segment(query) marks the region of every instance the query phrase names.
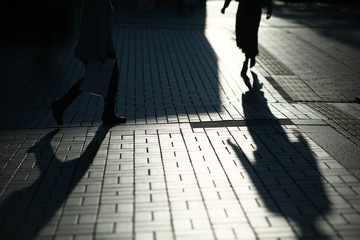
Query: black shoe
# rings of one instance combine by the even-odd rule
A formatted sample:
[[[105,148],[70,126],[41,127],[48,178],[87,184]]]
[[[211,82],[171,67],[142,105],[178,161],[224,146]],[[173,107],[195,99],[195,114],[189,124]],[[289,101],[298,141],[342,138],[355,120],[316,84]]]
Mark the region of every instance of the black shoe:
[[[62,125],[63,123],[63,114],[65,110],[65,109],[63,105],[60,101],[61,100],[56,100],[52,102],[51,101],[51,105],[53,116],[58,125]]]
[[[102,120],[104,125],[114,125],[118,124],[125,123],[127,119],[124,117],[119,117],[117,116],[113,113],[109,114],[107,113],[103,113]]]

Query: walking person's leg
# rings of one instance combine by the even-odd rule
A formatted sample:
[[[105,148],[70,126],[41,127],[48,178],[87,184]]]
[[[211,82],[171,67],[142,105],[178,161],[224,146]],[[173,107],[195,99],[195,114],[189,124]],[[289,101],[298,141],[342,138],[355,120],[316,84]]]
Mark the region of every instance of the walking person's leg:
[[[115,53],[111,53],[107,55],[110,58],[115,59],[115,62],[108,90],[106,95],[104,99],[104,107],[102,119],[103,123],[104,124],[108,125],[109,124],[116,124],[123,123],[127,122],[125,117],[119,117],[115,114],[116,98],[117,91],[118,87],[119,73],[116,56],[115,57]]]
[[[254,6],[249,13],[250,24],[249,25],[249,33],[248,31],[249,36],[249,40],[248,53],[250,60],[250,68],[254,67],[256,63],[256,57],[259,53],[258,48],[258,33],[261,17],[261,11],[262,13],[261,7],[258,7]]]
[[[114,57],[115,61],[113,70],[107,93],[104,99],[104,113],[109,113],[111,114],[115,112],[115,107],[116,97],[118,85],[119,72],[117,64],[117,60],[116,57]]]
[[[60,125],[64,124],[63,123],[63,115],[66,109],[80,94],[81,93],[80,88],[83,78],[80,78],[63,97],[52,102],[51,101],[51,106],[53,114],[55,121]]]
[[[245,60],[243,64],[242,71],[241,69],[241,74],[240,74],[241,76],[246,75],[247,71],[248,71],[249,57],[248,55],[245,55]]]
[[[55,100],[51,103],[51,105],[53,116],[55,120],[59,125],[63,125],[63,115],[66,109],[81,93],[80,87],[83,81],[83,78],[81,78],[70,88],[68,92],[64,94],[64,96],[59,99]],[[87,67],[87,63],[85,60],[84,65],[85,63],[85,68]]]
[[[248,37],[248,6],[247,2],[239,2],[237,11],[236,16],[235,28],[236,36],[236,42],[237,46],[245,55],[245,60],[242,67],[240,74],[241,76],[245,76],[247,72],[248,68],[249,60],[249,56],[247,55]]]

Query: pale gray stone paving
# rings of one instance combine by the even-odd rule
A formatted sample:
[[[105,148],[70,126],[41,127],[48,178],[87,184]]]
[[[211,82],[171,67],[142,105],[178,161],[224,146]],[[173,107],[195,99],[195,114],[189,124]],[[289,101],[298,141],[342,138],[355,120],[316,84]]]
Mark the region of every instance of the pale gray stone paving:
[[[337,103],[333,103],[331,104],[335,106],[339,109],[345,112],[355,118],[359,119],[360,117],[360,105],[358,104],[347,104]]]
[[[306,51],[304,47],[298,48],[288,46],[294,46],[305,45],[296,37],[285,33],[281,30],[277,29],[271,30],[267,29],[263,30],[263,34],[267,34],[271,36],[266,43],[262,43],[267,49],[271,49],[271,53],[282,61],[291,66],[293,71],[299,78],[313,89],[314,89],[319,97],[315,95],[315,99],[309,99],[315,101],[320,98],[325,101],[353,101],[358,92],[357,82],[358,74],[351,69],[345,66],[340,66],[339,62],[329,57],[324,53],[315,49],[310,46]],[[352,79],[352,85],[347,86],[343,89],[344,85],[342,79]],[[272,41],[273,42],[285,44],[281,47],[277,48],[279,46],[271,46]],[[304,53],[304,56],[308,56],[306,60],[298,57],[297,56]],[[314,60],[316,59],[324,59],[320,62]],[[326,66],[322,66],[324,62],[326,62]],[[280,38],[283,41],[279,41]],[[299,41],[298,44],[295,42]]]
[[[297,102],[308,101],[320,101],[321,99],[316,92],[314,92],[311,88],[295,75],[279,75],[273,77],[287,93],[291,96],[292,100]]]
[[[260,61],[262,68],[263,68],[272,75],[287,76],[291,76],[295,74],[284,64],[275,58],[274,57],[269,51],[260,44],[259,46],[258,44],[259,52],[262,53],[258,55],[258,61]]]
[[[360,122],[358,116],[358,115],[353,116],[357,111],[357,106],[352,108],[350,104],[349,106],[343,109],[347,110],[353,114],[348,114],[347,111],[344,111],[336,106],[342,106],[338,104],[316,103],[309,103],[308,105],[314,109],[318,112],[323,115],[323,119],[332,126],[336,129],[343,135],[353,142],[359,146],[360,144],[360,138],[359,140],[360,132],[359,126]]]
[[[274,236],[290,239],[300,235],[299,224],[303,230],[308,229],[307,236],[317,238],[317,233],[310,231],[312,222],[302,222],[318,216],[316,223],[323,233],[331,239],[339,234],[346,239],[356,236],[356,218],[353,214],[359,211],[358,205],[359,197],[357,179],[350,177],[349,173],[330,156],[302,133],[293,125],[286,126],[243,127],[199,129],[192,130],[189,126],[162,128],[158,129],[156,124],[152,128],[118,126],[109,130],[103,129],[105,136],[97,150],[92,148],[96,128],[81,128],[63,129],[52,137],[43,137],[52,130],[27,130],[32,143],[24,144],[24,133],[8,131],[9,136],[23,148],[36,142],[40,145],[36,151],[43,152],[34,159],[31,154],[27,155],[15,176],[26,175],[29,170],[25,166],[45,158],[58,158],[65,163],[77,157],[84,161],[88,158],[93,158],[92,163],[85,171],[83,177],[61,205],[54,202],[56,210],[38,235],[38,239],[55,235],[59,237],[73,236],[80,237],[93,236],[99,239],[121,237],[125,239],[143,239],[147,237],[159,239],[227,239],[253,239],[257,237],[263,239],[270,239]],[[24,212],[27,216],[23,221],[23,230],[28,234],[34,223],[32,221],[41,208],[51,207],[51,200],[39,192],[45,190],[55,196],[59,196],[57,188],[68,185],[65,180],[75,181],[77,173],[70,168],[79,169],[88,167],[79,161],[67,170],[61,167],[52,169],[52,160],[47,171],[52,175],[42,177],[42,183],[37,188],[37,196],[33,201],[31,211]],[[14,178],[7,187],[9,193],[20,190],[26,199],[30,196],[24,192],[29,186],[19,185],[24,180]],[[46,150],[50,144],[55,156]],[[2,203],[10,196],[2,194]],[[22,212],[18,205],[14,205],[18,213]],[[14,214],[15,209],[11,208],[6,211]],[[260,165],[261,159],[266,160],[265,165]],[[21,195],[16,196],[17,202],[21,199]],[[91,148],[94,152],[86,154]],[[34,176],[31,182],[37,182]],[[39,220],[43,219],[40,213]],[[14,148],[8,150],[13,152]]]
[[[257,86],[250,92],[239,76],[243,57],[234,42],[230,19],[234,21],[234,15],[220,15],[221,2],[210,1],[206,23],[201,16],[194,21],[186,17],[179,19],[168,12],[158,15],[149,14],[141,20],[139,12],[124,22],[116,22],[114,34],[119,53],[120,77],[117,112],[128,116],[127,124],[109,128],[101,126],[102,99],[86,94],[82,95],[65,114],[65,125],[57,131],[48,108],[49,100],[59,96],[81,75],[82,66],[71,57],[72,45],[68,42],[60,43],[54,48],[47,73],[39,77],[38,81],[48,76],[57,76],[56,80],[48,83],[37,90],[53,89],[32,102],[30,92],[24,92],[24,107],[15,109],[3,102],[1,116],[11,116],[1,120],[0,141],[0,238],[30,239],[39,230],[33,239],[219,239],[319,239],[322,235],[328,239],[357,239],[360,215],[359,180],[355,177],[296,125],[329,125],[327,119],[337,108],[348,113],[340,119],[357,120],[358,106],[345,104],[329,104],[330,112],[323,113],[309,104],[285,101],[267,79],[269,72],[260,64],[248,75]],[[190,122],[226,122],[223,120],[241,120],[243,126],[227,127],[191,128]],[[30,64],[37,57],[30,46],[22,61]],[[17,67],[6,73],[13,76]],[[29,79],[36,75],[37,71],[29,73]],[[259,126],[256,120],[262,120]],[[229,12],[234,13],[233,6]]]
[[[323,37],[309,39],[302,31],[296,28],[276,26],[276,23],[272,28],[269,21],[269,27],[261,28],[259,34],[267,35],[260,39],[260,43],[274,56],[289,67],[294,74],[300,78],[303,82],[314,90],[318,96],[312,100],[317,101],[319,96],[324,101],[353,101],[355,97],[359,94],[358,78],[359,74],[358,70],[353,65],[347,64],[342,62],[343,56],[339,57],[333,53],[329,55],[327,49],[328,42],[335,44],[329,38],[325,41]],[[357,59],[357,55],[358,51],[353,51],[348,54],[348,59]],[[336,42],[338,49],[349,48],[340,44]],[[345,83],[343,79],[348,79]]]

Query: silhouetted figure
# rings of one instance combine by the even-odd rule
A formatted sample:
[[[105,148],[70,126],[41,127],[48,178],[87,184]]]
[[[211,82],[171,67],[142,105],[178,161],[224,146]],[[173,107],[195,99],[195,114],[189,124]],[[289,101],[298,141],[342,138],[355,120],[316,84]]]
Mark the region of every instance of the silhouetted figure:
[[[229,140],[228,142],[237,154],[240,161],[248,169],[248,174],[265,204],[268,209],[273,213],[281,215],[295,224],[292,228],[296,232],[298,239],[328,239],[317,227],[316,221],[325,215],[330,211],[330,203],[327,197],[318,165],[310,147],[300,132],[295,132],[297,137],[297,141],[288,138],[288,134],[284,130],[277,118],[271,112],[264,94],[261,90],[262,86],[259,82],[256,74],[252,71],[253,84],[249,89],[242,97],[242,102],[245,121],[252,139],[254,140],[254,152],[250,155],[255,156],[255,161],[250,161],[241,149],[240,142],[235,144]],[[264,130],[259,131],[253,116],[254,109],[260,112],[269,123],[269,130],[272,134],[271,135],[263,134]],[[263,169],[269,169],[266,173]],[[267,144],[271,141],[271,145]]]
[[[272,0],[239,0],[237,13],[236,16],[236,41],[237,45],[245,54],[246,59],[245,59],[241,73],[242,75],[246,73],[248,68],[249,61],[250,59],[250,69],[254,66],[256,62],[255,58],[258,53],[258,30],[261,18],[262,7],[267,7],[267,19],[271,18],[272,12]],[[224,7],[220,10],[224,14],[226,9],[229,5],[231,0],[225,0]]]
[[[82,5],[81,27],[78,41],[75,52],[75,56],[84,63],[86,68],[89,61],[100,61],[104,63],[107,58],[115,59],[115,62],[108,90],[104,100],[105,104],[102,118],[103,124],[111,125],[126,122],[126,118],[115,116],[115,103],[118,84],[118,80],[119,74],[114,46],[111,34],[112,17],[113,13],[113,7],[110,0],[83,0]],[[63,114],[67,107],[79,96],[82,91],[80,89],[83,79],[81,77],[61,99],[53,101],[51,104],[52,109],[55,120],[59,125],[63,125]]]

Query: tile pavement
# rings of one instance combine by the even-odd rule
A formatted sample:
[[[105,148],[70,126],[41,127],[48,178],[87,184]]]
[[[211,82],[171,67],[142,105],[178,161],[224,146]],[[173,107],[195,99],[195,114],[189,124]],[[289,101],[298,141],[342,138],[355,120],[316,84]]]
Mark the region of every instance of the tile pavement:
[[[131,9],[118,9],[114,26],[114,37],[119,55],[120,79],[117,112],[128,116],[128,124],[108,128],[100,125],[102,102],[99,98],[84,93],[65,114],[65,126],[58,130],[51,117],[48,106],[50,100],[61,95],[82,73],[82,67],[72,56],[74,36],[55,44],[48,56],[38,55],[39,46],[26,44],[2,46],[2,63],[7,58],[11,64],[2,66],[3,79],[10,88],[1,90],[0,173],[0,235],[2,239],[272,239],[358,239],[360,222],[359,180],[303,131],[296,124],[325,126],[346,125],[337,123],[336,119],[358,119],[358,106],[346,103],[304,103],[302,97],[295,98],[290,89],[281,84],[282,75],[269,72],[270,67],[261,58],[251,77],[256,86],[250,92],[239,76],[242,55],[234,45],[233,38],[234,3],[225,17],[219,13],[222,2],[209,1],[207,5],[207,19],[200,10],[191,16],[178,17],[159,8],[155,14],[150,13],[142,15]],[[274,78],[294,101],[287,102],[266,77]],[[239,125],[211,127],[211,122],[238,121]],[[303,81],[303,79],[286,60],[285,67]],[[272,29],[264,27],[263,42],[276,36],[264,33]],[[337,117],[333,114],[339,109],[348,114]],[[280,56],[275,57],[275,64],[284,62]],[[261,46],[274,56],[266,44]],[[351,130],[342,127],[344,136]],[[356,133],[351,135],[350,140],[359,137]],[[308,46],[298,41],[299,48]],[[201,123],[195,127],[191,123]]]

